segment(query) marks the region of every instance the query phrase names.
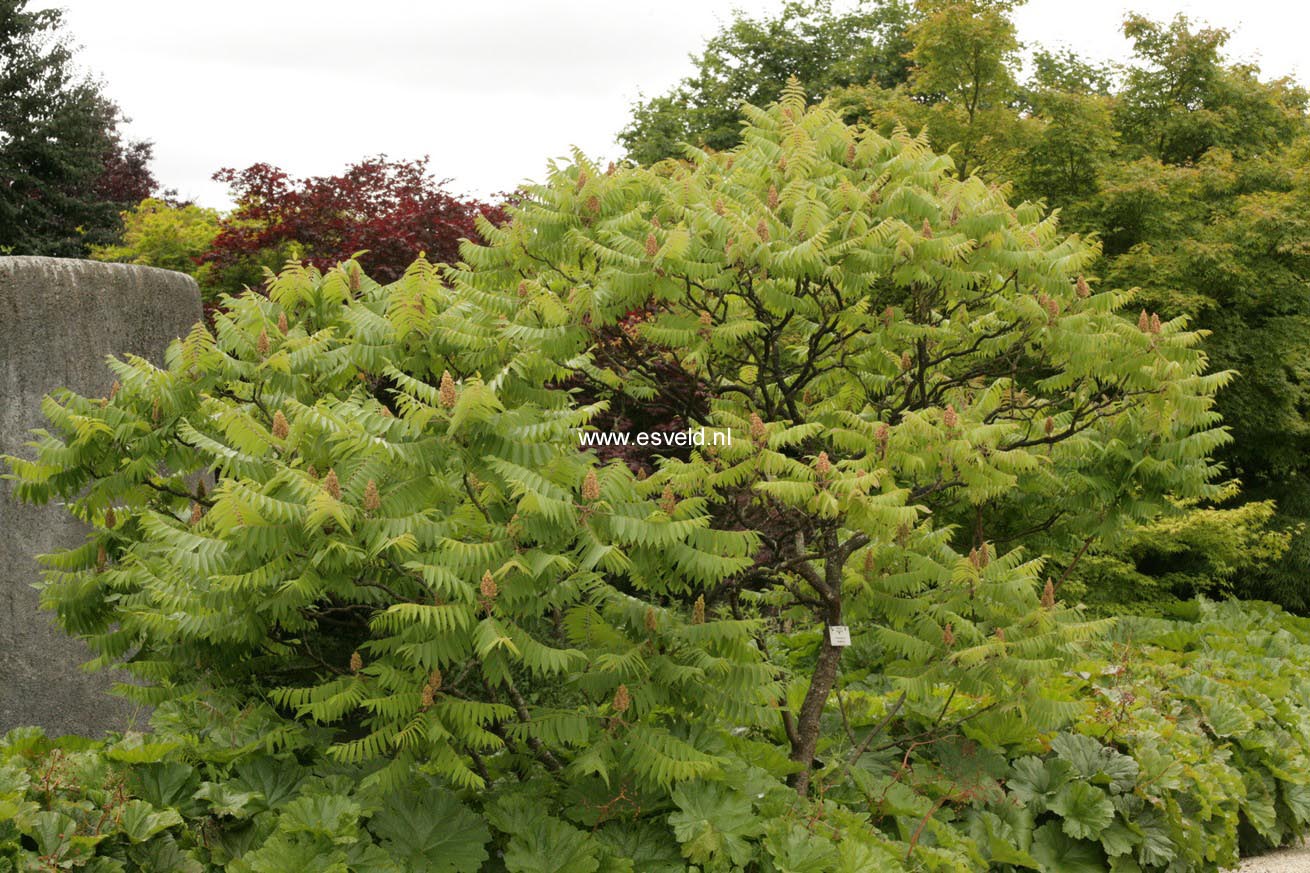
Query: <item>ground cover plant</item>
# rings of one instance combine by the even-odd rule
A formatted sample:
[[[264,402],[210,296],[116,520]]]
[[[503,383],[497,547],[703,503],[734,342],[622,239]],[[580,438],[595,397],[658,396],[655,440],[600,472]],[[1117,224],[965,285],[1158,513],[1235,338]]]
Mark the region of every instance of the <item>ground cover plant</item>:
[[[1268,605],[1198,601],[1180,605],[1173,617],[1126,621],[1111,639],[1079,646],[1075,668],[1054,682],[1078,715],[1064,731],[1014,735],[999,748],[962,759],[950,745],[927,743],[894,755],[868,806],[828,800],[801,811],[790,788],[738,760],[719,779],[688,781],[659,803],[639,808],[627,801],[607,810],[567,803],[571,793],[547,779],[460,791],[419,772],[383,788],[374,769],[327,760],[309,736],[290,741],[267,704],[251,703],[239,711],[183,700],[162,705],[154,733],[93,742],[73,737],[50,741],[31,728],[12,732],[0,742],[0,870],[186,871],[233,870],[489,871],[708,870],[830,871],[965,870],[1119,871],[1216,870],[1236,863],[1238,845],[1251,850],[1304,832],[1310,813],[1307,779],[1307,683],[1296,666],[1310,656],[1310,624]],[[896,730],[914,730],[911,715]]]

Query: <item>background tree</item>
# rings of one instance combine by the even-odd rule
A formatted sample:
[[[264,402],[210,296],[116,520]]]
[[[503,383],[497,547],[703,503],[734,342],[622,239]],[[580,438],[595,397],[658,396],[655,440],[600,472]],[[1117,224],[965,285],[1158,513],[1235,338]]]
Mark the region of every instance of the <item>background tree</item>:
[[[460,240],[476,236],[475,218],[482,214],[499,221],[500,209],[472,199],[461,199],[445,190],[444,183],[431,175],[426,158],[409,161],[390,160],[383,155],[351,165],[340,175],[298,179],[271,165],[260,163],[239,171],[226,167],[213,177],[230,185],[236,209],[221,219],[218,233],[201,262],[212,265],[220,278],[219,290],[236,293],[245,285],[259,286],[267,269],[278,269],[288,258],[302,258],[324,269],[358,254],[374,276],[387,282],[397,279],[422,251],[437,260],[454,260]]]
[[[91,257],[98,260],[138,264],[183,272],[197,277],[203,290],[210,290],[212,268],[200,265],[200,258],[210,250],[220,230],[221,217],[220,212],[190,203],[178,204],[155,198],[146,198],[122,214],[123,230],[121,242],[113,245],[92,247]]]
[[[1124,68],[1091,63],[1074,53],[1036,51],[1027,77],[1018,66],[1011,3],[922,0],[905,31],[911,67],[905,80],[891,88],[871,81],[830,90],[829,102],[847,121],[869,124],[888,136],[901,124],[957,156],[957,172],[976,173],[987,182],[1012,185],[1017,197],[1058,207],[1065,226],[1101,240],[1104,256],[1095,269],[1109,287],[1141,287],[1141,304],[1166,320],[1182,315],[1210,334],[1203,344],[1217,368],[1239,372],[1218,403],[1236,439],[1218,453],[1245,488],[1229,501],[1275,501],[1277,510],[1267,523],[1291,537],[1285,557],[1274,562],[1266,549],[1234,590],[1307,609],[1310,587],[1303,584],[1310,548],[1304,535],[1310,468],[1303,464],[1307,403],[1304,387],[1306,273],[1302,262],[1305,199],[1300,167],[1307,149],[1306,92],[1289,80],[1263,80],[1254,65],[1234,63],[1224,56],[1225,30],[1195,26],[1183,17],[1164,24],[1131,15],[1124,26],[1134,57]],[[1210,512],[1200,503],[1190,511]]]
[[[910,66],[905,56],[910,46],[905,32],[912,18],[910,5],[902,0],[860,0],[847,11],[835,11],[831,0],[790,0],[776,16],[754,19],[735,11],[733,21],[710,39],[700,56],[692,58],[697,70],[668,93],[640,102],[633,107],[633,121],[618,136],[631,159],[648,164],[669,157],[682,157],[679,144],[685,142],[722,150],[739,143],[743,104],[764,105],[778,99],[788,77],[796,77],[811,95],[821,95],[837,86],[873,82],[886,89],[906,80]]]
[[[117,126],[124,120],[118,107],[105,96],[102,84],[80,75],[74,67],[74,50],[59,32],[63,15],[57,10],[28,11],[27,0],[0,0],[0,181],[0,252],[82,257],[91,245],[111,244],[119,230],[119,213],[153,192],[157,186],[148,166],[152,149],[147,142],[124,142]]]

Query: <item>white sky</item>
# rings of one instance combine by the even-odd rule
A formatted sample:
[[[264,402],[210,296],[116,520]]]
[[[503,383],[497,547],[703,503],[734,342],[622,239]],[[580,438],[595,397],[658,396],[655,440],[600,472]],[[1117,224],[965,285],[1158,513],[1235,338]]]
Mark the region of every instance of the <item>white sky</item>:
[[[82,65],[105,79],[109,93],[133,120],[129,135],[155,141],[155,173],[162,183],[208,206],[229,206],[225,187],[208,179],[217,168],[268,161],[298,176],[335,173],[357,159],[381,153],[400,159],[430,154],[435,174],[453,179],[453,190],[484,196],[542,176],[547,159],[577,145],[594,158],[618,157],[615,139],[639,93],[659,94],[691,70],[688,59],[739,7],[752,14],[775,12],[782,0],[500,0],[494,3],[445,0],[227,0],[220,4],[172,0],[34,0],[31,8],[62,7]],[[1310,74],[1310,5],[1278,0],[1031,0],[1015,17],[1027,45],[1071,46],[1090,58],[1125,59],[1128,47],[1118,28],[1127,10],[1167,19],[1177,12],[1236,31],[1228,49],[1235,58],[1258,61],[1267,76]]]

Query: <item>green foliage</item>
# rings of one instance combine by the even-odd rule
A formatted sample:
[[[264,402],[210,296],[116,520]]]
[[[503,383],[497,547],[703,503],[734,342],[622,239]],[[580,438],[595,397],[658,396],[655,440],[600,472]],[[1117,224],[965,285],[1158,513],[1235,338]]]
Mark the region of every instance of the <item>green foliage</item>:
[[[148,167],[152,148],[149,142],[124,142],[119,126],[123,114],[105,93],[103,84],[78,69],[74,46],[63,29],[63,11],[51,8],[30,10],[28,0],[1,0],[0,11],[0,180],[0,255],[42,255],[82,258],[91,246],[108,244],[118,236],[120,210],[152,194],[157,185]]]
[[[165,704],[156,715],[156,735],[50,741],[33,730],[14,731],[0,742],[0,870],[61,869],[96,871],[387,871],[487,871],[587,873],[615,870],[673,873],[696,871],[976,871],[1217,871],[1235,864],[1239,853],[1289,840],[1309,824],[1310,689],[1301,667],[1310,657],[1310,624],[1264,604],[1182,603],[1173,619],[1124,617],[1111,639],[1080,644],[1075,670],[1041,679],[1076,711],[1068,728],[1044,733],[1026,725],[1024,738],[995,739],[1000,753],[989,756],[981,729],[965,744],[944,736],[894,749],[885,783],[865,782],[869,797],[847,803],[835,795],[806,814],[791,790],[759,767],[735,759],[724,781],[690,781],[651,806],[626,793],[610,806],[551,780],[508,781],[484,792],[452,790],[414,773],[383,787],[374,768],[333,764],[308,746],[273,753],[241,742],[278,722],[267,706],[210,710],[208,724],[245,723],[235,734],[191,732],[198,723],[184,704]],[[962,797],[955,792],[970,775],[990,788]],[[905,730],[925,725],[911,714]]]
[[[105,399],[60,392],[47,399],[32,458],[8,457],[19,499],[62,502],[92,529],[85,545],[46,557],[45,603],[92,647],[97,665],[119,664],[139,679],[120,692],[159,707],[160,736],[208,765],[161,759],[144,764],[143,799],[226,824],[210,860],[240,871],[502,865],[507,872],[621,870],[626,850],[705,870],[971,869],[1022,833],[1011,854],[1081,864],[1108,807],[1097,792],[1126,784],[1125,768],[1060,739],[1088,708],[1065,673],[1110,626],[1057,599],[1050,574],[1191,502],[1225,496],[1211,452],[1225,441],[1213,400],[1231,374],[1210,372],[1187,321],[1123,318],[1134,291],[1094,290],[1082,275],[1098,251],[1032,203],[1017,204],[911,135],[850,128],[791,84],[778,105],[750,108],[740,148],[605,172],[580,155],[525,192],[504,227],[485,220],[455,266],[416,265],[384,287],[348,261],[327,272],[291,265],[259,293],[226,298],[212,321],[171,346],[163,368],[136,357],[110,361],[119,383]],[[732,442],[601,466],[577,435],[611,405],[655,401]],[[1083,787],[1058,786],[1027,828],[1002,816],[1008,760],[1044,754],[1049,742]],[[262,755],[301,762],[285,779],[241,764]],[[978,808],[998,817],[985,841],[964,827]],[[837,624],[853,630],[849,654],[826,633]]]
[[[93,248],[90,256],[96,260],[132,263],[178,271],[194,276],[207,285],[210,271],[198,265],[197,259],[208,250],[219,230],[219,213],[193,204],[176,205],[154,198],[147,198],[122,214],[123,230],[121,243]]]
[[[1197,162],[1208,150],[1216,148],[1253,155],[1282,144],[1294,136],[1304,135],[1307,92],[1286,79],[1265,84],[1258,80],[1258,67],[1224,63],[1221,51],[1229,36],[1227,30],[1211,28],[1193,29],[1185,16],[1178,15],[1167,26],[1138,15],[1129,15],[1124,24],[1124,34],[1132,41],[1134,53],[1142,62],[1129,70],[1119,108],[1119,124],[1127,141],[1140,147],[1146,154],[1171,165]]]
[[[1271,500],[1218,508],[1197,508],[1135,528],[1115,549],[1088,553],[1066,583],[1065,595],[1097,604],[1104,611],[1127,604],[1138,604],[1128,610],[1134,612],[1145,602],[1188,599],[1196,595],[1227,596],[1241,590],[1242,583],[1285,555],[1294,533],[1270,528],[1276,510]]]
[[[1275,501],[1270,528],[1291,539],[1283,557],[1244,573],[1238,592],[1306,608],[1304,568],[1310,549],[1303,531],[1310,507],[1304,463],[1306,322],[1305,215],[1306,91],[1289,80],[1263,80],[1257,67],[1225,58],[1226,31],[1194,25],[1182,16],[1164,24],[1131,15],[1125,25],[1134,60],[1123,68],[1097,66],[1072,53],[1037,52],[1026,82],[1013,58],[1012,4],[960,2],[924,3],[908,33],[914,46],[908,82],[893,88],[861,83],[831,90],[830,105],[848,121],[866,122],[889,136],[899,125],[922,132],[957,156],[957,170],[1013,184],[1019,195],[1059,208],[1065,225],[1103,240],[1106,257],[1094,267],[1107,287],[1139,287],[1138,306],[1166,322],[1183,315],[1206,335],[1202,346],[1216,369],[1235,372],[1234,384],[1219,395],[1218,408],[1235,439],[1215,453],[1242,485],[1241,501]],[[1157,593],[1177,586],[1153,573],[1143,582]]]
[[[336,728],[331,754],[346,764],[385,758],[395,775],[419,763],[461,787],[484,786],[502,772],[560,768],[582,750],[575,767],[600,779],[663,786],[717,770],[715,759],[669,729],[724,707],[742,718],[758,718],[772,672],[747,644],[752,623],[724,621],[691,627],[676,608],[648,605],[629,591],[703,588],[742,567],[750,535],[709,531],[704,510],[688,507],[673,520],[657,511],[626,467],[601,470],[597,497],[578,496],[598,471],[574,447],[571,430],[592,415],[545,382],[559,370],[543,353],[486,342],[498,330],[496,314],[457,304],[432,267],[417,263],[403,280],[385,289],[366,281],[352,261],[327,275],[290,268],[262,294],[227,300],[211,334],[201,325],[170,351],[167,370],[135,358],[113,363],[121,386],[103,403],[65,393],[45,405],[61,436],[45,437],[38,462],[13,461],[27,500],[63,494],[98,531],[86,547],[53,557],[46,598],[72,630],[89,636],[102,664],[123,658],[144,684],[122,690],[150,704],[194,694],[273,695],[293,732],[312,722]],[[632,698],[627,716],[611,702],[621,685]],[[665,549],[684,556],[679,568],[663,565]],[[642,626],[646,610],[659,610],[654,632]]]
[[[830,0],[789,0],[776,17],[755,19],[735,11],[733,20],[709,40],[701,56],[691,58],[697,70],[668,93],[639,102],[633,108],[633,120],[618,137],[630,158],[645,165],[682,154],[682,143],[724,150],[740,143],[743,104],[764,105],[777,100],[788,77],[795,77],[813,94],[822,94],[835,87],[873,81],[886,88],[904,81],[908,73],[906,28],[912,17],[910,5],[902,0],[860,0],[847,11],[835,11]]]

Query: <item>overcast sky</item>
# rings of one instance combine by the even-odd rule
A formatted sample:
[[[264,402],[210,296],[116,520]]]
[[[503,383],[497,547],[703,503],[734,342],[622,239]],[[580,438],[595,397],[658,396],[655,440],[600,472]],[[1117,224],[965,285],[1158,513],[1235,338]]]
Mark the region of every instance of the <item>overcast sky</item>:
[[[782,0],[498,0],[491,2],[436,0],[228,0],[220,4],[178,0],[35,0],[31,7],[62,7],[82,65],[105,79],[109,93],[132,119],[130,135],[155,141],[155,172],[162,183],[208,206],[228,206],[226,189],[208,178],[217,168],[267,161],[298,175],[334,174],[361,157],[382,153],[399,159],[430,154],[435,173],[452,178],[455,190],[484,196],[542,176],[547,158],[566,154],[572,144],[598,159],[620,155],[614,140],[639,93],[659,94],[691,70],[688,59],[737,7],[753,14],[774,12]],[[1310,78],[1309,6],[1287,0],[1032,0],[1016,14],[1021,38],[1027,45],[1069,46],[1098,59],[1125,59],[1128,47],[1118,28],[1127,10],[1167,19],[1177,12],[1233,30],[1231,55],[1259,62],[1267,75]]]

